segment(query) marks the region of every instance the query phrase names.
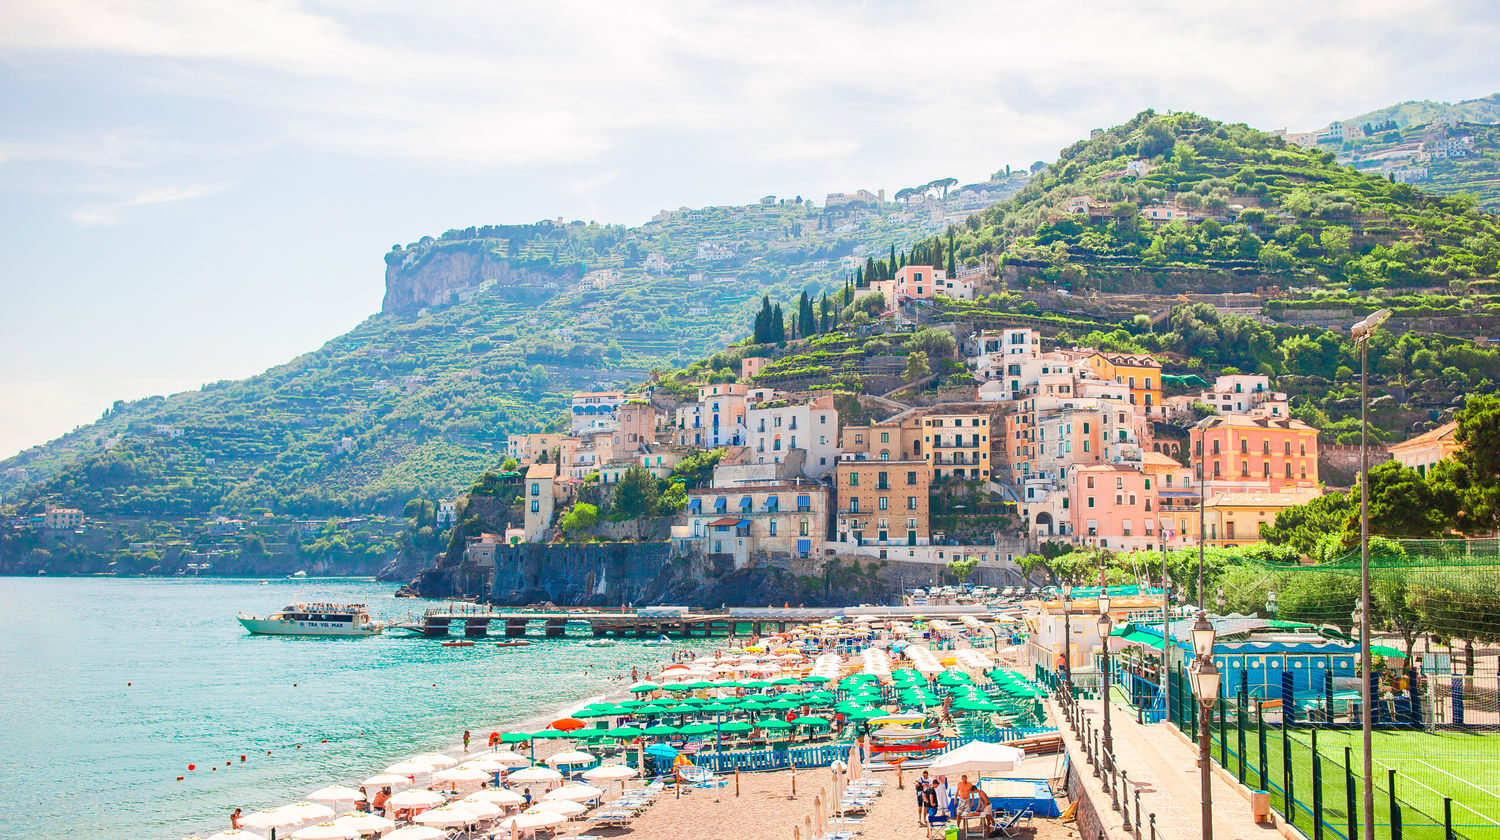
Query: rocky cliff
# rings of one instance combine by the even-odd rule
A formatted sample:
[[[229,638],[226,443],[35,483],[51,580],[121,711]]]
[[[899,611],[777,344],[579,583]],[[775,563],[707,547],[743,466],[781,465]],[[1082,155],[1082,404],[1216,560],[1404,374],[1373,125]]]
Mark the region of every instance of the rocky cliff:
[[[386,256],[386,288],[381,310],[383,314],[414,312],[427,306],[457,302],[492,287],[495,294],[514,300],[541,300],[554,294],[564,282],[576,280],[580,274],[575,266],[555,267],[547,260],[515,260],[499,255],[483,240],[465,240],[393,249]]]

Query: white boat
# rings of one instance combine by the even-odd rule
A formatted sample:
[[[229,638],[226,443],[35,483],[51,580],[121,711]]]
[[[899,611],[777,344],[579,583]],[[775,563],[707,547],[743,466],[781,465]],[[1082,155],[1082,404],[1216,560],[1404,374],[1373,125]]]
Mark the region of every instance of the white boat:
[[[296,572],[287,576],[289,580],[290,579],[303,579],[308,576],[306,571],[300,570]]]
[[[583,642],[583,646],[595,647],[614,646],[616,642],[610,639],[599,638]]]
[[[672,645],[672,641],[663,634],[656,639],[643,642],[642,644],[646,646],[668,646]]]
[[[281,611],[265,617],[241,614],[237,618],[251,634],[278,635],[349,636],[353,637],[379,635],[384,625],[370,619],[365,604],[306,604],[296,603],[288,606]]]

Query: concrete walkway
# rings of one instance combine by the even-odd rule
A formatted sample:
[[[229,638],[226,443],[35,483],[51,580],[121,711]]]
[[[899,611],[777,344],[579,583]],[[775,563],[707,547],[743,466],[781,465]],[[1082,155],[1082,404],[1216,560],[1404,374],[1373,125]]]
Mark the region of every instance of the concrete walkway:
[[[1067,744],[1068,752],[1094,802],[1104,803],[1099,815],[1109,838],[1149,837],[1149,815],[1155,813],[1157,840],[1187,840],[1201,837],[1201,788],[1196,749],[1165,723],[1140,725],[1129,710],[1117,704],[1111,707],[1111,725],[1117,766],[1128,778],[1128,785],[1122,785],[1129,798],[1131,824],[1137,821],[1135,792],[1139,790],[1141,815],[1140,835],[1124,831],[1121,813],[1109,809],[1110,796],[1104,793],[1101,780],[1092,777],[1093,768],[1087,763],[1085,750],[1053,701],[1048,703]],[[1211,787],[1214,840],[1271,840],[1285,834],[1279,825],[1255,823],[1249,802],[1234,781],[1221,772],[1213,773]],[[1089,728],[1102,730],[1102,708],[1100,700],[1079,701]],[[1286,836],[1302,837],[1297,832]]]

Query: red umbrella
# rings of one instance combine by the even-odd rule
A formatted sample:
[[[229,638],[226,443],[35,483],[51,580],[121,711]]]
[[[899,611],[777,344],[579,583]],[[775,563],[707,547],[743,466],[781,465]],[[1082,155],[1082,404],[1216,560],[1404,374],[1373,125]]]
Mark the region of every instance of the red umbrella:
[[[551,728],[561,731],[568,732],[575,731],[584,728],[586,725],[584,721],[574,718],[563,718],[552,722]]]

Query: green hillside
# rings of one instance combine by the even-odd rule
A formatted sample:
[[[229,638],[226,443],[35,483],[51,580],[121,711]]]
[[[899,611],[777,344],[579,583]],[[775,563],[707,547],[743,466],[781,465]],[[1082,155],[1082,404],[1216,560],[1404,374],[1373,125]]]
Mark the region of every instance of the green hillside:
[[[1469,123],[1489,123],[1500,122],[1500,92],[1484,97],[1452,103],[1424,100],[1408,101],[1362,114],[1344,121],[1355,125],[1378,124],[1393,121],[1398,128],[1436,123],[1444,120]]]
[[[309,354],[245,380],[220,382],[173,396],[118,403],[99,421],[0,463],[0,496],[24,513],[50,503],[80,507],[90,515],[182,517],[263,509],[302,516],[398,511],[408,498],[451,496],[500,459],[506,437],[550,425],[576,389],[645,380],[653,368],[684,364],[736,341],[763,293],[780,300],[844,282],[843,257],[864,257],[941,230],[945,217],[890,201],[854,202],[826,209],[810,202],[767,200],[753,205],[674,210],[638,227],[577,222],[472,228],[427,238],[387,254],[387,310]],[[1020,179],[978,186],[1008,195]],[[600,269],[614,271],[604,283],[596,283]],[[721,249],[700,257],[703,242]]]

